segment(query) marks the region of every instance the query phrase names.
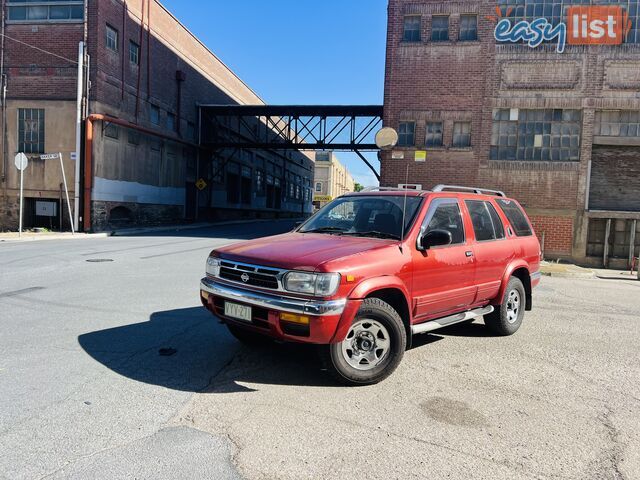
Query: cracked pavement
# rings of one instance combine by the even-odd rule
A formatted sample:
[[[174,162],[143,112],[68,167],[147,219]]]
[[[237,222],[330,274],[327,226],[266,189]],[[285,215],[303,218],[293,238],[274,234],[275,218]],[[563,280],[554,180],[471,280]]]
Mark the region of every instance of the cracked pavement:
[[[176,478],[319,479],[492,478],[640,479],[640,281],[544,278],[521,330],[511,338],[490,337],[480,321],[419,336],[396,373],[381,385],[357,388],[337,387],[323,371],[313,347],[289,345],[242,348],[198,303],[198,284],[209,248],[245,238],[288,230],[292,222],[267,222],[170,233],[101,239],[0,245],[0,478]],[[159,356],[160,348],[176,349],[173,355]],[[114,262],[86,263],[86,259],[110,259]]]

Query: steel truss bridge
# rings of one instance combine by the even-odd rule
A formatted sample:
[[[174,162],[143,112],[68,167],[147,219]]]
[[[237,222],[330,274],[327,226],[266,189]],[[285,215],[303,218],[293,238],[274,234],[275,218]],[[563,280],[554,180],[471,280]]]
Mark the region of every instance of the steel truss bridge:
[[[356,106],[289,106],[257,105],[200,105],[200,145],[211,150],[226,149],[305,150],[353,151],[363,160],[379,180],[379,174],[361,152],[378,150],[374,140],[376,132],[382,127],[383,109],[382,105]]]

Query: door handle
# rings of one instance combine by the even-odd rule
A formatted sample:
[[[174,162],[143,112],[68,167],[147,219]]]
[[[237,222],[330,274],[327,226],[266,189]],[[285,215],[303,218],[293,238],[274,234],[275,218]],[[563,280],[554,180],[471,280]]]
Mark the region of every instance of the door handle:
[[[473,257],[473,252],[471,251],[466,251],[465,253],[466,257]]]

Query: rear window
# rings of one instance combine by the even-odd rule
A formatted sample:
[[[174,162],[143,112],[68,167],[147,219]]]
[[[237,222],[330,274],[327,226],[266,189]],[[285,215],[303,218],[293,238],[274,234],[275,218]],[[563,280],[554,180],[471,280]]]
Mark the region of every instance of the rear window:
[[[509,221],[514,231],[517,236],[531,236],[533,233],[530,225],[524,213],[518,205],[513,201],[505,199],[498,199],[497,203],[501,210],[502,210]]]

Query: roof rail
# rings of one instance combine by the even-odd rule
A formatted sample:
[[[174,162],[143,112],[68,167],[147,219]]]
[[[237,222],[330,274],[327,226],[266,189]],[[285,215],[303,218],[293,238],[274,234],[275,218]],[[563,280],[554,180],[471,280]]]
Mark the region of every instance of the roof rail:
[[[390,187],[386,187],[372,186],[370,187],[366,187],[359,192],[363,192],[386,191],[392,191],[405,192],[403,191],[412,192],[429,192],[426,190],[420,190],[408,188]]]
[[[442,192],[446,190],[463,191],[468,191],[473,192],[477,194],[483,194],[487,193],[502,197],[506,197],[505,193],[501,191],[497,190],[488,189],[475,187],[469,187],[450,185],[441,185],[434,186],[433,192]]]

